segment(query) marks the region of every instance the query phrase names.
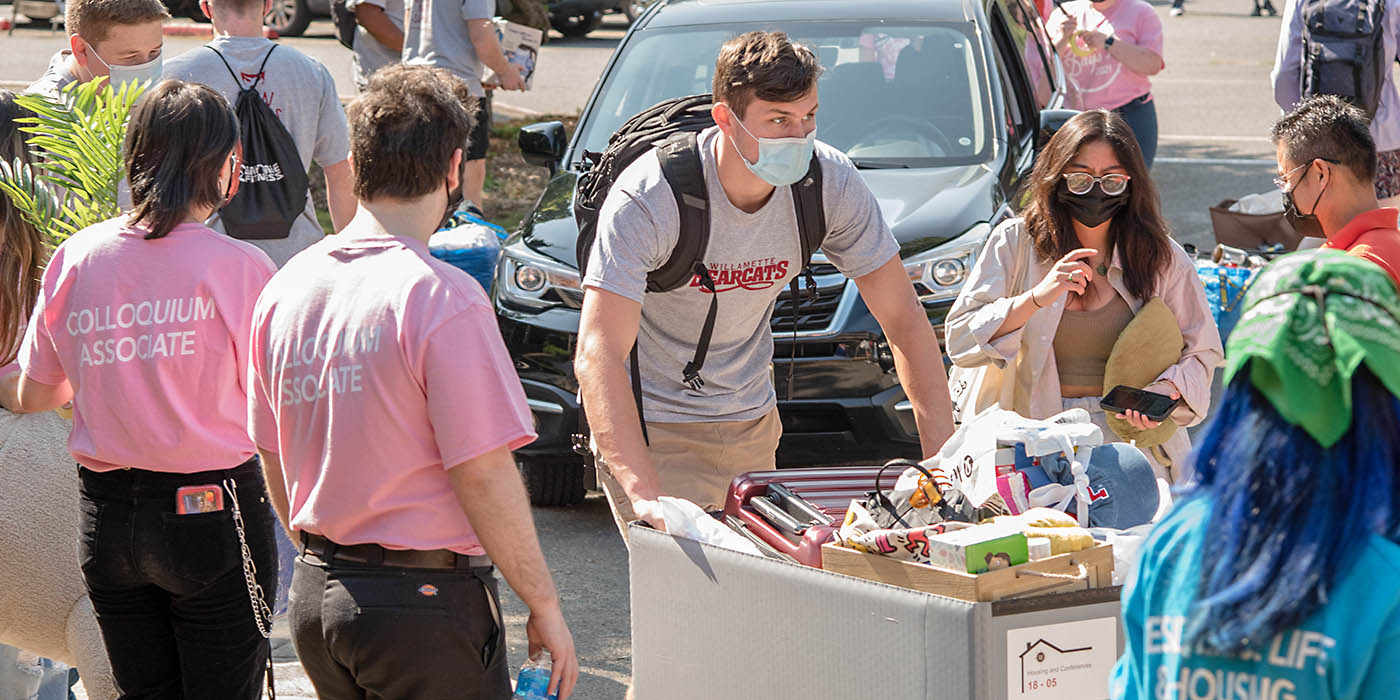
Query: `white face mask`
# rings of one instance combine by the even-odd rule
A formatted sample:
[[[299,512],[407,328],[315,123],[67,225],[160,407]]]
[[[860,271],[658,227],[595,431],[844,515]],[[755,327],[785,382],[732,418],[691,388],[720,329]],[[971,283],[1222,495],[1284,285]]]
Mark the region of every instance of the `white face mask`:
[[[732,138],[731,142],[750,171],[764,181],[776,187],[790,186],[800,180],[808,171],[814,148],[816,133],[815,129],[804,137],[770,138],[760,138],[753,135],[743,124],[731,108],[734,122],[759,144],[759,158],[754,162],[749,162]]]
[[[92,45],[88,43],[88,55],[95,58],[107,68],[109,73],[109,82],[115,89],[119,89],[128,83],[134,82],[138,84],[149,81],[152,85],[161,77],[163,65],[162,61],[163,53],[158,53],[154,59],[143,64],[131,65],[112,65],[103,60]]]

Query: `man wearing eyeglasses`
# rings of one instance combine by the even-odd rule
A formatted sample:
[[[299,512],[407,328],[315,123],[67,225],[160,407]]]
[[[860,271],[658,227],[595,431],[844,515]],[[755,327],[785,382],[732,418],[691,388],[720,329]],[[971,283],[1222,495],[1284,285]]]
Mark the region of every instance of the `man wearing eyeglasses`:
[[[1400,232],[1397,228],[1398,209],[1381,207],[1374,188],[1377,166],[1377,151],[1364,112],[1334,95],[1311,97],[1273,124],[1271,136],[1277,150],[1278,173],[1275,184],[1282,190],[1286,217],[1302,235],[1326,238],[1322,248],[1338,249],[1369,260],[1383,267],[1400,288]]]

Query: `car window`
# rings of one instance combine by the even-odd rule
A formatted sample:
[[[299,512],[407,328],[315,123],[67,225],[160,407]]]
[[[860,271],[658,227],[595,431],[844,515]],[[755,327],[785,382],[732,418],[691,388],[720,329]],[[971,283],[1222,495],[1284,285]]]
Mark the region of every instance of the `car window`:
[[[1025,84],[1025,74],[1020,51],[1018,51],[1000,11],[994,11],[990,13],[992,33],[998,48],[995,52],[1002,69],[998,71],[1001,82],[1005,100],[1010,129],[1013,135],[1013,141],[1033,133],[1032,116],[1038,109],[1027,102],[1030,91]],[[989,8],[997,6],[993,4]]]
[[[1028,76],[1032,82],[1038,109],[1043,109],[1048,105],[1054,86],[1054,79],[1049,56],[1045,49],[1050,43],[1043,24],[1031,5],[1021,0],[1006,0],[1006,6],[1011,19],[1010,32],[1020,48],[1024,66]]]
[[[981,162],[987,158],[993,138],[984,89],[983,68],[970,23],[940,23],[901,25],[850,22],[828,23],[793,23],[762,28],[786,31],[793,40],[811,47],[825,68],[819,82],[817,138],[847,153],[857,164],[873,167],[925,167],[947,164]],[[711,91],[714,60],[720,46],[740,30],[727,24],[723,29],[708,26],[638,32],[626,43],[580,130],[580,144],[589,151],[603,151],[611,134],[629,117],[665,99]]]

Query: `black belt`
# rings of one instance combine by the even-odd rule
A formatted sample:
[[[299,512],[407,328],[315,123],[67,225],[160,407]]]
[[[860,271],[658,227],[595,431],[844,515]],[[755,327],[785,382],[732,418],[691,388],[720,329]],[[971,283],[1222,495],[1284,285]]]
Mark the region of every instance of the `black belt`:
[[[430,550],[401,550],[391,549],[372,543],[349,545],[341,545],[319,535],[301,531],[300,535],[302,553],[313,555],[329,563],[342,562],[375,566],[447,570],[464,570],[472,568],[482,568],[494,566],[491,559],[484,555],[464,555],[446,549]]]

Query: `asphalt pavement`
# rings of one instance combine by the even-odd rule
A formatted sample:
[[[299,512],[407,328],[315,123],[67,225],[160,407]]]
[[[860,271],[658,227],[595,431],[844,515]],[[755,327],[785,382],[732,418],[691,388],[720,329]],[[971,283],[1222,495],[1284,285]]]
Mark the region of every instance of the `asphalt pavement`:
[[[1212,245],[1208,208],[1221,200],[1270,189],[1274,168],[1267,127],[1279,113],[1272,101],[1268,77],[1274,56],[1279,19],[1248,17],[1248,0],[1189,0],[1182,17],[1168,17],[1168,2],[1152,2],[1166,27],[1165,71],[1153,79],[1161,136],[1154,173],[1166,213],[1179,241]],[[622,697],[630,671],[631,651],[626,553],[612,524],[605,501],[595,492],[579,507],[535,510],[541,539],[580,653],[583,675],[575,697],[581,700],[611,700]],[[602,30],[585,39],[566,40],[556,36],[541,51],[535,87],[530,93],[497,93],[498,111],[520,116],[576,113],[582,108],[624,28],[611,18]],[[61,35],[52,35],[44,28],[19,27],[12,36],[0,36],[0,85],[27,82],[41,74],[51,54],[65,44]],[[333,39],[329,21],[317,21],[304,37],[281,40],[321,60],[330,70],[342,95],[354,95],[349,52]],[[512,669],[524,658],[526,610],[513,595],[504,596]],[[297,677],[292,665],[280,677],[284,697],[306,697],[305,679]],[[166,50],[171,56],[200,44],[199,38],[169,37]]]

